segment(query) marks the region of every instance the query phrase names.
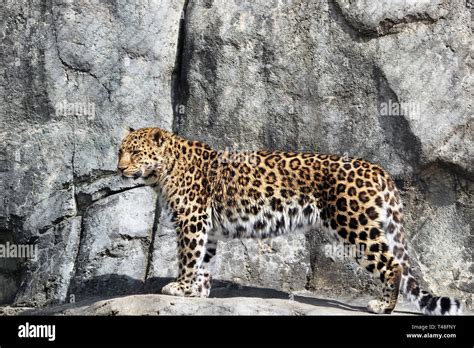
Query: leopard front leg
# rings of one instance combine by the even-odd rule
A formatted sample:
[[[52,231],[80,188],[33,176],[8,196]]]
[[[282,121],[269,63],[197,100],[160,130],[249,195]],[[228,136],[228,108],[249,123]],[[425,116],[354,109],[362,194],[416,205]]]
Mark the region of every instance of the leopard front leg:
[[[179,275],[176,281],[168,284],[162,289],[162,293],[175,296],[204,297],[208,297],[211,285],[211,275],[209,271],[206,267],[210,259],[208,254],[212,254],[212,247],[208,243],[208,233],[210,229],[210,219],[208,219],[206,214],[202,214],[200,220],[196,219],[178,218],[176,226],[178,237],[178,245]]]
[[[197,288],[198,292],[201,293],[201,297],[208,297],[210,292],[212,280],[212,276],[211,274],[214,269],[215,258],[217,246],[217,240],[214,239],[214,235],[212,229],[208,234],[207,242],[205,245],[205,254],[201,265],[199,269],[197,280],[194,284]]]

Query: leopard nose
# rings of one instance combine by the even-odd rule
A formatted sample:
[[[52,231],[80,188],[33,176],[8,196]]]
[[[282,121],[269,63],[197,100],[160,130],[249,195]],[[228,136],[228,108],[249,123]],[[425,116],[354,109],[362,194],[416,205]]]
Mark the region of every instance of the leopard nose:
[[[118,165],[117,168],[117,170],[121,173],[128,167],[123,165]]]

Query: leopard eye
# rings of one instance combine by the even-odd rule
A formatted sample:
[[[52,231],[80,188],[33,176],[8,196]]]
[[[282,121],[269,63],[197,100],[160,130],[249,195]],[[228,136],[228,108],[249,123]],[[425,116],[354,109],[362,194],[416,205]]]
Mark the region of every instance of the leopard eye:
[[[141,152],[138,150],[132,150],[131,154],[133,155],[137,155]]]

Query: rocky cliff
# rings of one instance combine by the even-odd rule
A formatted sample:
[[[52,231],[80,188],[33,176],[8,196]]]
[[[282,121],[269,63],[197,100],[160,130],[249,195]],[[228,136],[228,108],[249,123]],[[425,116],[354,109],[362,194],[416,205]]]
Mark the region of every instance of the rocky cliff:
[[[457,0],[414,1],[287,0],[218,0],[96,1],[37,0],[31,1],[8,1],[2,6],[0,66],[1,120],[0,176],[1,180],[0,243],[35,244],[38,250],[36,259],[0,259],[0,302],[28,305],[42,305],[79,300],[93,294],[110,295],[155,292],[177,272],[173,230],[159,222],[161,212],[153,192],[136,181],[123,180],[116,175],[117,148],[128,127],[159,126],[222,149],[249,150],[259,148],[328,152],[362,157],[382,165],[393,174],[405,200],[411,253],[417,262],[416,268],[432,291],[460,297],[470,306],[474,292],[472,226],[474,219],[473,189],[472,60],[472,1]],[[216,278],[239,284],[293,291],[308,289],[318,294],[374,293],[374,281],[346,260],[332,260],[324,252],[328,239],[316,230],[306,235],[296,235],[262,242],[236,241],[220,244]]]

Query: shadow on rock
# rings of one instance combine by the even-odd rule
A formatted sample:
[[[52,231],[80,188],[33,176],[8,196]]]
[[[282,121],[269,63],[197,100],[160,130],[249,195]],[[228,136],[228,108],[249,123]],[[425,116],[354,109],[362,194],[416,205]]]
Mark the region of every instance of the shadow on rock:
[[[43,315],[51,310],[58,311],[73,307],[86,307],[98,301],[105,300],[132,295],[145,294],[161,294],[162,287],[173,280],[172,278],[150,278],[145,282],[127,276],[114,274],[108,274],[89,279],[80,283],[71,284],[68,298],[74,298],[75,303],[67,303],[41,309],[34,309],[23,311],[20,315]],[[341,310],[357,312],[366,312],[366,308],[362,306],[353,305],[342,302],[338,300],[320,298],[308,296],[296,295],[286,292],[280,290],[247,286],[243,286],[232,282],[215,280],[213,284],[209,299],[242,298],[281,299],[297,302],[317,307],[341,309]]]
[[[214,298],[248,297],[270,299],[285,299],[320,307],[329,307],[343,309],[351,311],[362,312],[366,311],[366,307],[345,304],[336,300],[330,300],[313,297],[308,297],[299,295],[295,295],[279,290],[239,285],[231,282],[221,281],[215,281],[209,297]]]

